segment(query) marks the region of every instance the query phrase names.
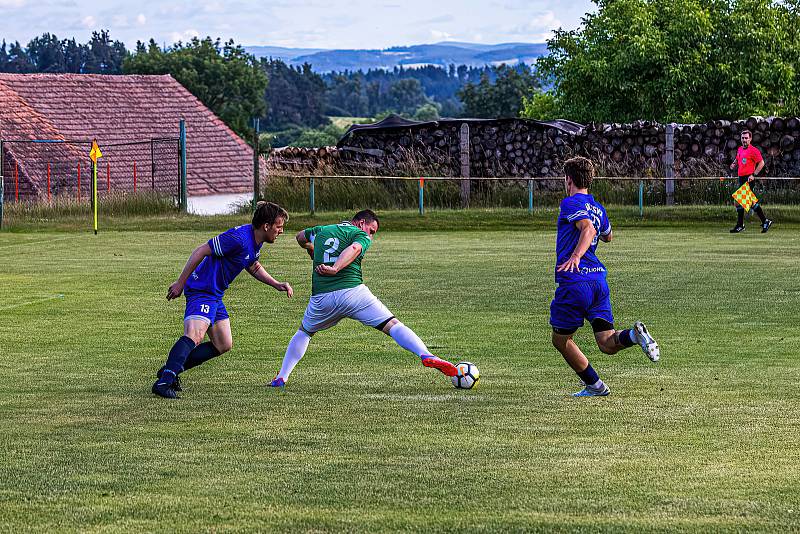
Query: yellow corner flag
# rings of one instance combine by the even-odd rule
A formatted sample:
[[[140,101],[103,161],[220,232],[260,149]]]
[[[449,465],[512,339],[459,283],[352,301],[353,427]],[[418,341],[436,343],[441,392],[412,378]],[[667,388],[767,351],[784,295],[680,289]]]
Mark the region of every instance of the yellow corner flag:
[[[92,201],[94,220],[94,233],[96,236],[98,229],[98,213],[97,182],[97,159],[103,156],[95,139],[93,140],[91,150],[89,155],[93,163],[92,176]]]
[[[102,152],[101,152],[97,143],[96,140],[93,140],[92,145],[92,147],[89,155],[91,159],[96,166],[97,160],[98,158],[102,157]]]
[[[745,183],[731,195],[738,204],[740,204],[745,211],[749,211],[758,201],[758,199],[752,191],[748,183]]]

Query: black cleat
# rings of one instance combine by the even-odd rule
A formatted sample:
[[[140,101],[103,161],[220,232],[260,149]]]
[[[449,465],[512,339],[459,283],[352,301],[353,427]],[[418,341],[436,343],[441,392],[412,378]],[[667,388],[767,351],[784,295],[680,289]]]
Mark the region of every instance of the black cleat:
[[[762,224],[762,228],[761,233],[766,233],[769,229],[773,223],[773,221],[769,219],[765,219],[764,223]]]
[[[743,231],[744,231],[745,227],[742,225],[740,226],[738,225],[736,226],[730,230],[730,233],[739,233]]]
[[[176,393],[171,384],[163,382],[158,379],[153,385],[151,390],[153,394],[157,395],[164,398],[173,399],[177,399],[178,397]]]
[[[179,376],[175,376],[174,380],[172,384],[172,388],[173,390],[178,392],[183,391],[181,385]],[[160,379],[165,368],[163,366],[157,373],[157,378]]]

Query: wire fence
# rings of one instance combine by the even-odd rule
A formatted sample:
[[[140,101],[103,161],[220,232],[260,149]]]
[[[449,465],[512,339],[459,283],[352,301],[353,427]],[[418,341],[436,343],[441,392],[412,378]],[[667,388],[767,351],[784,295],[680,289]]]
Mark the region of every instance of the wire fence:
[[[89,157],[92,141],[41,140],[0,140],[1,167],[0,174],[3,178],[3,199],[6,203],[21,202],[37,202],[70,199],[89,202],[91,198],[92,163]],[[156,138],[147,140],[118,143],[99,144],[103,155],[97,162],[98,196],[100,200],[111,195],[117,196],[138,193],[157,193],[177,198],[180,194],[181,172],[181,154],[179,138]]]
[[[277,202],[291,210],[312,212],[357,209],[365,206],[377,209],[418,209],[422,213],[427,209],[457,209],[465,207],[464,178],[435,176],[431,177],[383,176],[306,175],[302,176],[271,176],[262,193],[264,198]],[[610,205],[648,207],[673,205],[680,206],[733,206],[732,194],[740,187],[737,178],[713,176],[671,179],[660,177],[606,177],[595,177],[590,191],[600,202]],[[514,177],[469,178],[467,207],[477,208],[526,208],[531,212],[536,209],[557,207],[565,193],[564,179],[555,177],[518,178]],[[769,177],[755,180],[751,186],[756,196],[764,202],[775,204],[800,206],[800,177]]]

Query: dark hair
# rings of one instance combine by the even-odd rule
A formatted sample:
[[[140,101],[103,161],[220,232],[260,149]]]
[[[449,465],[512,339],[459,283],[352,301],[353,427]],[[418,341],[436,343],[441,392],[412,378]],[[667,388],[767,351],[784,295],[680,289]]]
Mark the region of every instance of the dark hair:
[[[358,212],[350,219],[354,222],[356,221],[363,220],[368,223],[377,222],[380,226],[380,222],[377,216],[373,211],[369,209],[365,209]]]
[[[273,225],[278,218],[283,219],[285,223],[289,218],[287,211],[276,203],[260,201],[256,205],[256,209],[253,215],[252,224],[254,228],[259,228],[265,224]]]
[[[564,162],[564,172],[566,176],[570,178],[578,189],[588,188],[591,184],[595,175],[595,168],[591,161],[583,157],[574,157]]]
[[[752,133],[749,129],[745,129],[740,132],[740,135],[745,133],[749,134],[752,139]]]

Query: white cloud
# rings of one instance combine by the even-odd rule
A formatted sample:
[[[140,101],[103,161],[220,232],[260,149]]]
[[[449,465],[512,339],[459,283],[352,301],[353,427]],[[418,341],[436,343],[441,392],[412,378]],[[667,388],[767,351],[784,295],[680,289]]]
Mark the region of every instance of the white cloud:
[[[26,0],[0,0],[0,8],[19,8],[25,6],[27,2]]]
[[[89,29],[96,29],[97,23],[96,18],[95,20],[94,16],[89,15],[85,17],[84,17],[81,22],[82,22],[83,26]]]
[[[526,37],[527,40],[534,42],[540,42],[550,38],[554,30],[564,25],[557,17],[553,11],[548,10],[534,17],[524,24],[513,29],[513,33]]]
[[[432,39],[436,41],[444,41],[453,40],[453,35],[449,33],[443,31],[435,30],[430,30],[430,34]]]
[[[195,37],[199,37],[199,32],[194,29],[188,29],[182,32],[172,32],[169,37],[173,44],[174,43],[180,41],[185,42],[189,41]]]
[[[140,12],[136,18],[136,20],[139,25],[143,25],[146,24],[147,20],[146,16],[143,14],[141,13]]]

